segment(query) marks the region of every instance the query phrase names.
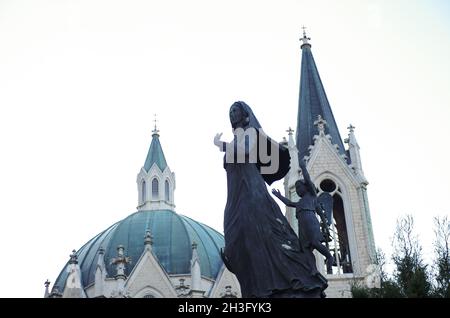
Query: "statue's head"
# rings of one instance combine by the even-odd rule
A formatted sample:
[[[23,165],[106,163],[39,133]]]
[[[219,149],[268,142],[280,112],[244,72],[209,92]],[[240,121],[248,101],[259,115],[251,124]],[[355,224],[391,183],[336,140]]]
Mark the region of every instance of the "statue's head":
[[[298,180],[297,182],[296,180],[295,186],[297,194],[301,197],[308,191],[307,187],[304,181],[302,180]]]
[[[243,102],[237,102],[233,103],[229,110],[230,121],[233,128],[244,127],[249,123],[249,116],[248,112],[244,109]]]

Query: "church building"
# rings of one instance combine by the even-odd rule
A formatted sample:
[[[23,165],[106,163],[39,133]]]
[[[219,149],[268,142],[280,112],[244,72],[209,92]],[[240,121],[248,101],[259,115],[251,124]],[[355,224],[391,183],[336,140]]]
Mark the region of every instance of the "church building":
[[[351,124],[348,128],[348,137],[343,140],[340,134],[316,65],[312,54],[310,40],[304,32],[301,41],[302,56],[300,78],[300,88],[296,136],[294,141],[293,129],[288,129],[289,137],[287,143],[291,156],[291,169],[284,181],[285,191],[285,196],[292,201],[299,201],[295,188],[295,182],[303,176],[299,167],[299,160],[305,160],[307,169],[318,190],[319,200],[324,203],[324,208],[328,213],[330,232],[332,240],[327,244],[334,258],[332,274],[327,274],[323,256],[315,251],[317,267],[328,280],[329,286],[326,291],[328,297],[351,297],[350,290],[351,284],[358,281],[363,282],[370,287],[376,287],[379,283],[378,268],[376,264],[376,252],[369,208],[367,190],[368,181],[364,176],[358,143],[355,136],[355,128]],[[293,228],[298,234],[298,227],[294,208],[286,208],[286,217]],[[346,150],[344,143],[348,145]]]
[[[151,144],[144,164],[136,177],[138,200],[137,212],[114,224],[91,239],[77,251],[73,251],[68,262],[59,275],[50,292],[48,280],[46,284],[45,297],[84,298],[100,297],[115,298],[129,297],[136,298],[199,298],[203,297],[214,298],[235,298],[241,296],[239,284],[235,276],[226,269],[220,257],[220,250],[224,245],[224,236],[213,229],[199,222],[175,212],[175,175],[169,167],[165,158],[159,138],[159,131],[154,127]]]
[[[175,175],[168,165],[161,146],[159,132],[155,126],[150,147],[144,164],[137,174],[137,211],[98,234],[81,247],[73,252],[50,290],[50,282],[46,282],[45,297],[122,297],[145,298],[161,297],[208,298],[232,298],[241,297],[239,283],[234,275],[225,268],[220,256],[220,250],[224,245],[224,235],[205,225],[175,211]],[[300,86],[296,135],[292,129],[288,130],[289,136],[284,146],[288,147],[291,155],[291,168],[284,180],[285,196],[292,201],[299,200],[295,190],[295,182],[302,178],[298,160],[304,160],[328,217],[331,240],[327,244],[334,258],[332,273],[328,275],[323,256],[316,253],[317,268],[328,280],[329,286],[326,291],[327,297],[351,297],[350,289],[353,282],[358,281],[375,288],[379,283],[375,253],[375,248],[367,192],[368,182],[364,176],[358,143],[355,136],[355,128],[350,124],[347,138],[342,140],[314,60],[308,37],[303,33],[301,48],[302,52]],[[286,208],[286,217],[295,231],[299,232],[294,208]]]

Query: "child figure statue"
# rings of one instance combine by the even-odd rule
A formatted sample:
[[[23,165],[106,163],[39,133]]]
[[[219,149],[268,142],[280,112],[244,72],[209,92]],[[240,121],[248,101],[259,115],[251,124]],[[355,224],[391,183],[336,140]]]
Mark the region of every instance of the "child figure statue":
[[[287,206],[296,208],[296,216],[298,220],[298,224],[300,245],[304,248],[311,250],[311,253],[315,249],[326,258],[326,266],[328,275],[332,273],[333,258],[327,247],[322,244],[323,241],[327,241],[329,237],[324,237],[324,233],[322,233],[319,222],[315,214],[316,212],[320,216],[323,226],[327,227],[327,221],[322,209],[318,201],[316,188],[311,180],[305,164],[302,159],[300,161],[300,167],[303,174],[304,180],[299,180],[295,182],[296,191],[300,199],[298,202],[293,202],[281,195],[280,191],[276,189],[272,189],[272,193],[283,202]],[[326,233],[326,236],[330,234]]]

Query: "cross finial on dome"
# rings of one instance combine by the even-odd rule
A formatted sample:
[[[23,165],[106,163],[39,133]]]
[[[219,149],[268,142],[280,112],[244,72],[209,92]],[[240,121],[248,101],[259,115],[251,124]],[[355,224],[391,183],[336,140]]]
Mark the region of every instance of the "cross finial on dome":
[[[357,128],[351,124],[346,128],[348,129],[350,133],[353,133],[355,128]]]
[[[159,130],[157,128],[157,114],[154,114],[154,128],[152,132],[153,135],[159,135]]]
[[[289,133],[288,134],[289,136],[293,135],[294,130],[290,127],[289,126],[288,130],[285,131]]]
[[[194,241],[193,241],[192,245],[192,249],[197,249],[198,244]]]

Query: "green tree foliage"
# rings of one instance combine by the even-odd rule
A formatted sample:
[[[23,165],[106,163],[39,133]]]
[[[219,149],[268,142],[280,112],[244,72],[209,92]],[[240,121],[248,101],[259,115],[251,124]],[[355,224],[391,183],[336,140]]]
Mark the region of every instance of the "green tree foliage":
[[[423,262],[422,250],[417,237],[414,232],[414,221],[412,216],[408,215],[398,219],[393,241],[394,251],[392,258],[395,268],[393,275],[388,275],[385,269],[386,259],[384,253],[380,250],[377,251],[377,260],[381,273],[381,285],[379,289],[369,289],[360,282],[354,282],[351,287],[351,291],[354,298],[397,298],[401,297],[414,298],[436,297],[441,298],[450,298],[450,222],[448,217],[435,218],[435,240],[434,244],[435,250],[435,256],[432,266],[429,267],[434,270],[430,273],[428,266]]]
[[[379,290],[375,290],[372,297],[379,298],[401,298],[402,296],[400,288],[398,284],[391,278],[389,276],[386,271],[386,257],[383,251],[378,249],[376,257],[377,263],[380,267],[381,285]]]
[[[434,245],[435,257],[433,266],[434,272],[433,271],[435,285],[433,291],[433,296],[441,298],[450,298],[450,227],[450,222],[447,216],[441,218],[437,217],[434,218],[434,226],[435,238]]]
[[[429,297],[431,294],[431,287],[432,287],[428,273],[427,266],[423,261],[422,254],[422,249],[414,232],[414,221],[412,215],[408,215],[405,217],[400,218],[397,222],[396,230],[394,236],[394,251],[393,260],[396,267],[394,274],[394,277],[396,282],[400,288],[402,295],[409,298],[420,298]]]

